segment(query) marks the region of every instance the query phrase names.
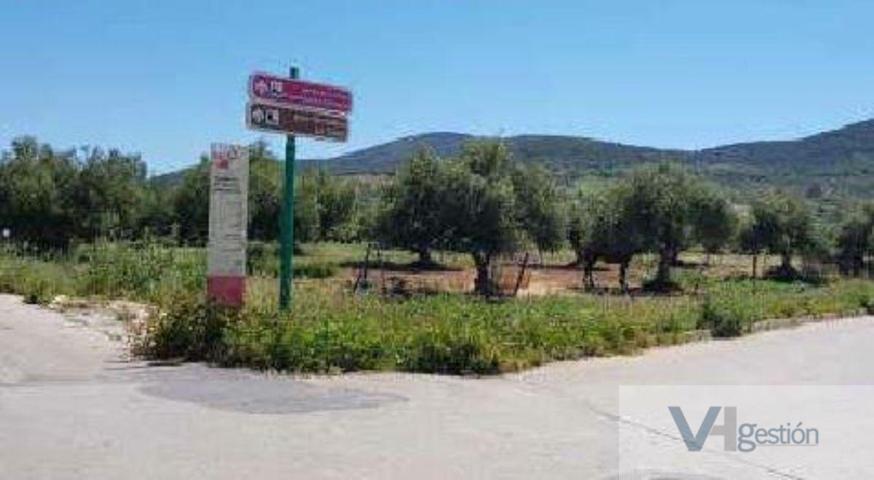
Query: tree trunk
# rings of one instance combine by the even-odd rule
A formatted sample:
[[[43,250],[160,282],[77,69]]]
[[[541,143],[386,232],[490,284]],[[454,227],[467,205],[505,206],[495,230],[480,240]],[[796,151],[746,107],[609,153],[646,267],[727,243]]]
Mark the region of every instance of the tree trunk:
[[[583,261],[584,275],[584,289],[589,291],[594,290],[595,286],[593,272],[595,261]]]
[[[753,254],[752,273],[752,278],[757,278],[757,270],[758,256],[757,254]]]
[[[573,263],[577,266],[581,266],[585,265],[585,259],[584,254],[582,250],[575,250],[575,263]]]
[[[623,293],[628,293],[627,273],[629,262],[627,261],[621,261],[620,264],[619,272],[620,288]]]
[[[791,269],[793,268],[791,262],[792,258],[790,253],[784,253],[782,254],[781,255],[781,269],[787,272],[792,270]]]
[[[492,284],[489,271],[490,259],[489,255],[485,254],[473,254],[476,269],[475,288],[475,292],[484,296],[491,296],[493,292]]]
[[[660,286],[664,286],[670,284],[671,270],[670,272],[673,260],[673,253],[670,249],[666,249],[660,252],[656,278],[655,283]]]
[[[434,263],[431,251],[427,248],[420,248],[417,252],[419,258],[418,263],[421,265],[431,265]]]
[[[675,248],[673,247],[669,249],[670,253],[670,266],[676,266],[680,264],[679,261],[679,252],[680,254],[679,248]]]
[[[529,260],[529,256],[527,252],[526,253],[522,265],[517,276],[517,277],[513,292],[513,296],[516,297],[523,281],[528,265]]]

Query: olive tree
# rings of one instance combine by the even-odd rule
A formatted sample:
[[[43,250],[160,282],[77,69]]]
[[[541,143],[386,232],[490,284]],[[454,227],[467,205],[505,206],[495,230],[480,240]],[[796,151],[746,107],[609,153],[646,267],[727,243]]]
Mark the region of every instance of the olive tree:
[[[697,195],[692,196],[692,231],[694,239],[704,250],[708,255],[708,264],[710,254],[717,253],[730,243],[736,232],[738,223],[737,218],[728,201],[713,189],[707,188],[701,188]]]
[[[629,191],[626,185],[618,184],[602,191],[581,191],[572,207],[568,231],[568,239],[577,256],[577,263],[583,267],[584,275],[584,285],[588,290],[596,287],[593,274],[595,263],[600,259],[610,263],[619,263],[619,287],[624,291],[628,289],[627,280],[628,267],[633,257],[641,248],[642,243],[634,226],[627,215],[623,215],[622,206]]]
[[[521,226],[538,250],[542,264],[542,255],[544,251],[553,252],[561,248],[564,242],[567,225],[567,215],[564,208],[565,200],[564,196],[553,176],[540,165],[515,168],[513,174],[513,184],[518,204],[518,209],[517,213]]]
[[[756,222],[751,219],[746,219],[740,226],[738,234],[738,247],[741,252],[752,256],[752,277],[756,279],[757,275],[758,257],[765,249],[765,236],[760,227]]]
[[[386,186],[383,192],[383,202],[375,222],[375,234],[378,239],[391,246],[407,249],[418,254],[420,265],[427,266],[433,264],[432,251],[439,247],[444,239],[448,227],[444,226],[445,191],[445,170],[440,161],[431,151],[423,149],[417,152],[399,171],[391,183]]]
[[[460,157],[447,163],[442,221],[447,231],[447,247],[452,250],[468,253],[472,256],[476,268],[475,291],[487,296],[495,293],[496,286],[491,276],[491,265],[499,254],[513,250],[518,246],[523,234],[522,226],[519,221],[518,202],[511,175],[512,165],[508,150],[503,144],[490,142],[466,144]]]
[[[838,260],[842,273],[858,276],[864,267],[865,259],[872,247],[872,228],[874,228],[874,204],[869,203],[851,211],[840,226],[836,241],[838,252]]]
[[[626,181],[629,190],[622,200],[622,214],[626,222],[635,229],[635,238],[641,239],[642,250],[655,253],[659,256],[657,272],[652,286],[659,288],[663,288],[671,284],[670,270],[681,250],[692,237],[695,225],[697,201],[706,190],[699,179],[680,167],[670,164],[663,164],[653,167],[646,167],[635,170]]]
[[[682,167],[668,163],[636,169],[625,182],[627,193],[619,200],[622,204],[622,214],[630,231],[629,235],[639,242],[640,250],[658,254],[658,265],[656,275],[652,285],[656,288],[664,288],[671,284],[671,267],[676,264],[680,252],[697,241],[708,253],[716,252],[728,243],[736,227],[736,220],[729,204],[711,185]]]
[[[804,203],[796,197],[779,191],[775,191],[766,195],[754,204],[752,212],[753,221],[751,227],[756,233],[758,240],[764,249],[781,257],[781,264],[776,274],[780,277],[793,277],[798,274],[792,265],[792,256],[817,246],[818,241],[810,212]]]
[[[390,245],[408,249],[419,254],[419,263],[431,263],[431,252],[439,247],[472,255],[476,271],[475,290],[482,295],[492,295],[496,288],[490,267],[500,254],[513,251],[528,241],[541,250],[551,251],[560,247],[565,237],[565,216],[562,206],[562,193],[554,180],[542,169],[535,167],[522,167],[513,162],[506,147],[499,142],[474,142],[464,146],[458,158],[441,160],[425,149],[417,152],[384,190],[381,209],[375,222],[375,236]]]

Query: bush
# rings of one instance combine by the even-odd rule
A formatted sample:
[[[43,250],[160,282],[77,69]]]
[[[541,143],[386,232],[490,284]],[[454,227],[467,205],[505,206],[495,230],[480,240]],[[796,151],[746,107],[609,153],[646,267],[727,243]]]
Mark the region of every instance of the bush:
[[[226,350],[225,335],[228,328],[239,320],[239,312],[233,309],[224,308],[204,301],[200,296],[187,293],[178,293],[169,299],[168,305],[152,317],[142,351],[158,359],[179,358],[191,361],[220,361],[225,358]]]
[[[749,307],[749,303],[736,299],[715,298],[708,294],[701,304],[701,315],[699,321],[699,328],[709,329],[714,337],[735,337],[740,336],[750,331],[755,315]]]

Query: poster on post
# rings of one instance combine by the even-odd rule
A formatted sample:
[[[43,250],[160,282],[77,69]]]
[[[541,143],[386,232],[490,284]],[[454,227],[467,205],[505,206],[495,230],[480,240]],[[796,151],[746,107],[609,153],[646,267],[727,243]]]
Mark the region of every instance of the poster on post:
[[[209,235],[207,261],[208,266],[207,291],[209,299],[220,305],[233,306],[241,306],[245,292],[247,227],[248,223],[247,210],[249,163],[248,149],[243,146],[220,144],[212,144],[211,152],[209,223]]]

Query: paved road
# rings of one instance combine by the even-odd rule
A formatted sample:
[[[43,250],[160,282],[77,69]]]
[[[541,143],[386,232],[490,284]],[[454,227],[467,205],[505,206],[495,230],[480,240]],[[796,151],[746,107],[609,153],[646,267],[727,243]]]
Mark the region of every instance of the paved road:
[[[0,296],[0,479],[92,479],[419,478],[741,478],[817,478],[803,471],[785,472],[755,463],[739,463],[727,457],[713,457],[712,473],[701,476],[663,475],[623,472],[617,458],[618,443],[617,390],[621,384],[847,385],[874,384],[874,318],[830,321],[784,331],[764,333],[729,342],[714,342],[653,350],[642,356],[559,363],[521,374],[482,379],[402,374],[365,374],[336,377],[294,378],[201,366],[153,367],[127,359],[123,344],[108,337],[118,327],[106,319],[68,316],[23,304],[14,296]],[[653,434],[644,427],[638,433],[644,439]]]

